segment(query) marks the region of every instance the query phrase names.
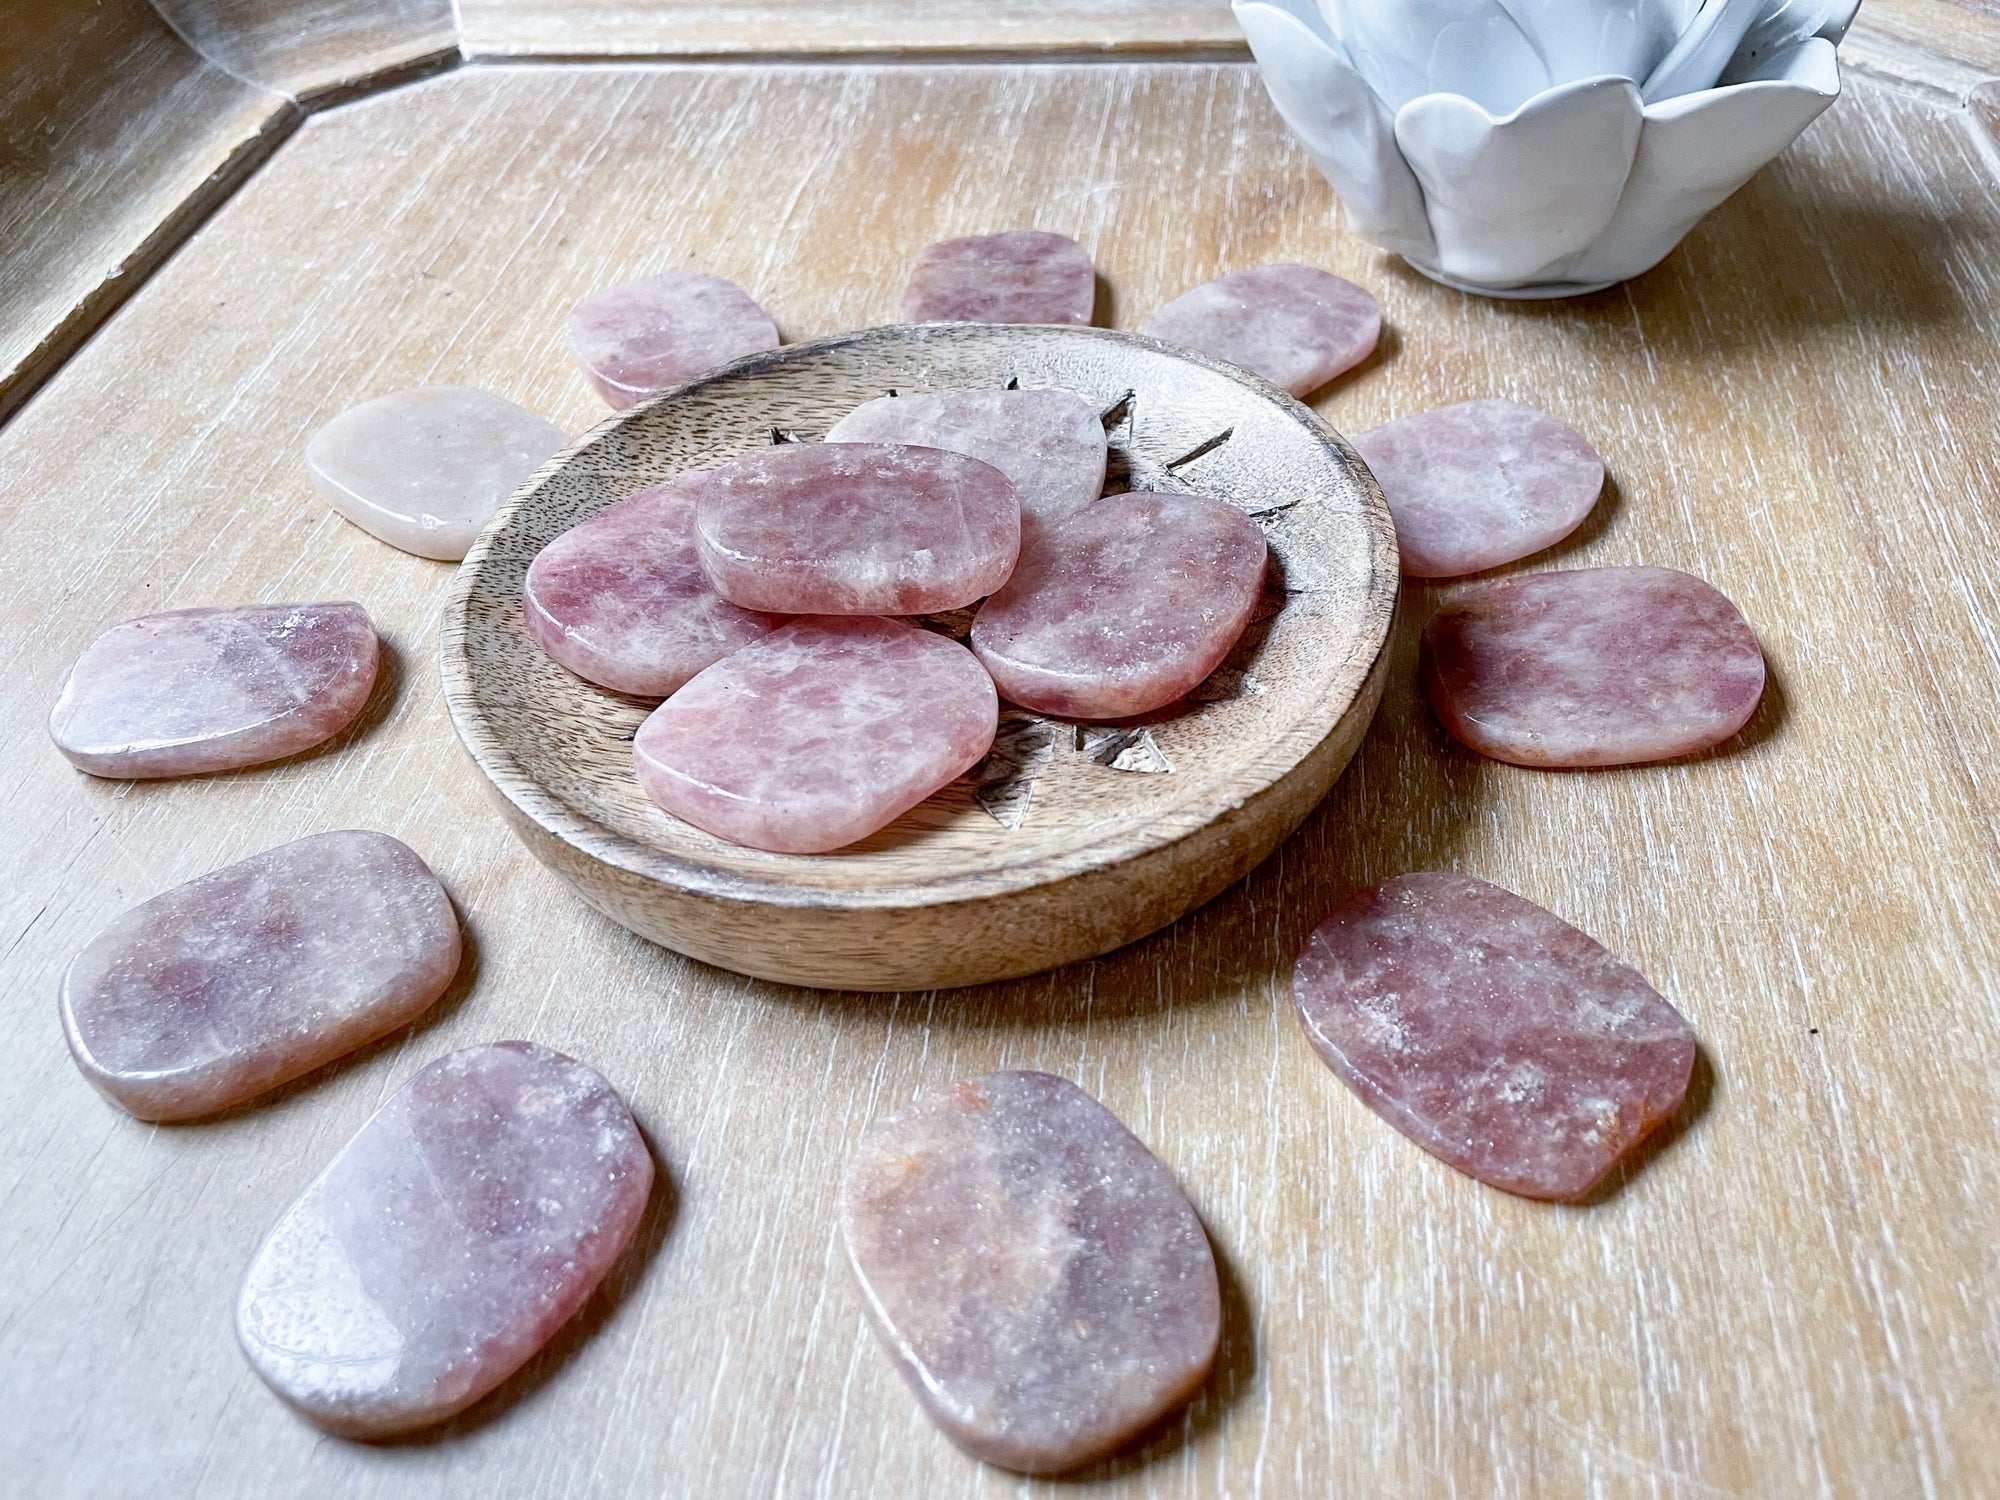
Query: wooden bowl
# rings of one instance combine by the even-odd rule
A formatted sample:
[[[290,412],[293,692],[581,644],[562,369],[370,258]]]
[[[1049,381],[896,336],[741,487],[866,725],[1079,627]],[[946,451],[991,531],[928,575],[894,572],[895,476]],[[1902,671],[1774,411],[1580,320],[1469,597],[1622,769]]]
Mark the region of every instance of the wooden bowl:
[[[1014,977],[1103,953],[1168,924],[1241,878],[1301,822],[1349,761],[1379,701],[1399,582],[1392,522],[1370,476],[1348,446],[1305,407],[1257,378],[1154,340],[1100,329],[937,324],[880,328],[760,354],[611,418],[554,460],[505,505],[460,569],[442,624],[443,685],[456,727],[513,830],[592,905],[648,939],[728,969],[803,986],[864,990],[932,989]],[[827,856],[780,855],[732,845],[667,815],[643,797],[632,767],[632,738],[653,705],[589,685],[544,656],[526,637],[520,598],[528,564],[556,535],[642,487],[774,441],[815,440],[852,407],[883,393],[1001,387],[1011,383],[1072,389],[1106,412],[1112,451],[1107,489],[1193,490],[1242,506],[1263,524],[1274,557],[1262,611],[1233,656],[1188,702],[1130,725],[1075,725],[1007,709],[989,762],[868,839]],[[962,637],[971,612],[935,623]]]

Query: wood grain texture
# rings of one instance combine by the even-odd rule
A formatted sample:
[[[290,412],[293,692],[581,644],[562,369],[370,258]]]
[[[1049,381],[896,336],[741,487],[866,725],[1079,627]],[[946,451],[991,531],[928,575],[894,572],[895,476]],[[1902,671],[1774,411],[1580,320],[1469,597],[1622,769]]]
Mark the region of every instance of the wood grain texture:
[[[924,1086],[1006,1065],[1058,1071],[1102,1097],[1179,1176],[1226,1265],[1224,1355],[1186,1419],[1082,1488],[1117,1495],[1968,1496],[1999,1492],[2000,1070],[1999,612],[2000,467],[1991,425],[2000,335],[2000,208],[1990,138],[1960,110],[1863,80],[1798,144],[1641,281],[1568,304],[1493,304],[1439,290],[1336,231],[1334,204],[1243,66],[470,69],[314,117],[0,434],[0,501],[17,542],[0,555],[0,745],[12,825],[0,849],[0,995],[13,1048],[0,1093],[0,1474],[34,1496],[508,1495],[998,1495],[1040,1491],[970,1463],[928,1425],[866,1332],[831,1235],[837,1169],[866,1122]],[[1604,450],[1614,483],[1583,533],[1531,567],[1644,561],[1692,570],[1726,590],[1759,630],[1776,683],[1748,731],[1722,753],[1681,765],[1564,776],[1479,762],[1444,738],[1415,692],[1413,639],[1437,594],[1410,591],[1379,719],[1323,809],[1245,882],[1167,932],[1099,962],[982,990],[866,998],[782,989],[678,960],[586,910],[501,827],[451,736],[437,686],[434,635],[451,572],[379,545],[314,500],[300,458],[309,431],[347,403],[423,378],[483,384],[581,431],[602,409],[561,349],[562,310],[620,276],[690,264],[737,279],[797,338],[881,322],[922,243],[1026,222],[1077,235],[1095,252],[1120,327],[1207,275],[1273,258],[1315,261],[1376,289],[1391,330],[1376,358],[1318,401],[1346,431],[1447,401],[1501,395],[1545,405]],[[603,1067],[628,1095],[667,1176],[633,1252],[574,1327],[495,1398],[429,1441],[370,1448],[321,1439],[270,1401],[231,1346],[229,1302],[257,1236],[384,1095],[449,1047],[517,1035]],[[1316,1062],[1288,1010],[1290,960],[1321,911],[1362,884],[1427,866],[1495,879],[1582,926],[1640,968],[1695,1024],[1706,1051],[1684,1119],[1623,1186],[1579,1210],[1516,1201],[1460,1178],[1373,1118]],[[353,825],[409,840],[462,905],[475,956],[433,1020],[254,1109],[196,1128],[143,1128],[103,1107],[63,1052],[53,998],[67,956],[119,910],[172,884],[288,838]],[[366,600],[394,650],[380,701],[339,745],[283,766],[185,783],[110,785],[68,771],[40,724],[69,660],[105,624],[141,611],[225,600],[344,597]]]
[[[164,0],[151,0],[160,14],[191,49],[231,74],[257,86],[309,104],[329,96],[352,93],[374,80],[456,60],[459,48],[451,0]]]

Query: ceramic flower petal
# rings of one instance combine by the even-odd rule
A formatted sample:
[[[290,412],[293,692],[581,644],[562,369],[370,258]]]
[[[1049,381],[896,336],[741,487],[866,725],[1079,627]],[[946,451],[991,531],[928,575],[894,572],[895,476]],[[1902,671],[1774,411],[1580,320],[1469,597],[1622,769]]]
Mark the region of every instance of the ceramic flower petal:
[[[1419,261],[1433,258],[1435,248],[1425,215],[1423,194],[1395,142],[1393,115],[1332,41],[1309,0],[1240,0],[1234,7],[1275,106],[1339,195],[1354,230],[1384,248]]]
[[[1500,0],[1320,0],[1320,9],[1328,29],[1362,77],[1393,110],[1426,93],[1451,92],[1473,100],[1498,113],[1505,113],[1553,82],[1542,49]]]
[[[1417,267],[1447,283],[1503,289],[1559,278],[1561,267],[1589,247],[1616,214],[1641,134],[1642,116],[1638,88],[1625,78],[1597,78],[1551,89],[1498,119],[1468,98],[1435,93],[1406,104],[1396,118],[1396,140],[1424,192],[1438,260]]]

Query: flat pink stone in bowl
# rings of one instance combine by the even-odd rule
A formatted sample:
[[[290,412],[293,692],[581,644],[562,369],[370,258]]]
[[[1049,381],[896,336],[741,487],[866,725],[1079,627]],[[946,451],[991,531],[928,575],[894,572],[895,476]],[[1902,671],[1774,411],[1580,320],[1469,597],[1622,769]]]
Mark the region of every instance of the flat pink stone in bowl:
[[[423,861],[404,844],[380,832],[342,831],[295,840],[176,887],[125,913],[93,938],[69,965],[59,1003],[65,1034],[80,1070],[103,1094],[141,1120],[180,1120],[215,1113],[313,1070],[418,1018],[446,991],[459,967],[462,937],[450,901]]]
[[[1190,691],[1222,662],[1248,623],[1260,594],[1267,561],[1267,547],[1257,524],[1233,506],[1198,496],[1137,492],[1105,498],[1054,527],[975,617],[970,644],[1007,699],[1040,712],[1079,718],[1121,718],[1160,708]]]
[[[1753,716],[1766,682],[1763,656],[1749,625],[1726,596],[1689,574],[1657,567],[1607,567],[1521,575],[1463,586],[1453,592],[1423,630],[1423,675],[1430,702],[1446,729],[1469,748],[1498,760],[1535,767],[1593,767],[1664,760],[1713,747],[1731,738]]]
[[[840,1193],[840,1230],[869,1321],[927,1411],[956,1443],[983,1460],[1025,1473],[1059,1473],[1107,1456],[1194,1394],[1211,1366],[1220,1335],[1219,1282],[1206,1232],[1169,1171],[1103,1106],[1069,1082],[1040,1072],[997,1072],[934,1092],[870,1127],[847,1167]]]
[[[1272,264],[1230,274],[1189,291],[1162,306],[1139,330],[1144,334],[1187,347],[1245,369],[1298,396],[1306,395],[1367,358],[1376,347],[1381,325],[1380,305],[1365,288],[1323,270],[1295,264]]]
[[[1354,437],[1351,442],[1379,482],[1395,523],[1404,575],[1422,578],[1449,578],[1479,572],[1538,552],[1569,536],[1594,508],[1604,483],[1605,467],[1597,451],[1574,429],[1537,409],[1507,400],[1479,400],[1426,411],[1373,428]]]
[[[1685,1019],[1637,973],[1584,933],[1516,894],[1471,877],[1425,871],[1394,878],[1332,912],[1313,933],[1294,970],[1294,998],[1308,1037],[1325,1062],[1370,1108],[1419,1145],[1462,1172],[1506,1191],[1538,1199],[1571,1200],[1588,1194],[1624,1154],[1679,1108],[1690,1078],[1697,1042]]]
[[[783,623],[780,617],[738,609],[715,592],[700,564],[696,546],[694,497],[685,481],[672,481],[644,489],[557,537],[531,563],[524,588],[524,613],[529,635],[550,657],[591,682],[637,696],[666,697],[704,668]]]
[[[859,442],[928,446],[962,454],[998,468],[1013,484],[1021,511],[1022,547],[1028,547],[1040,530],[1099,499],[1104,485],[1108,446],[1101,414],[1073,392],[1043,388],[913,394],[873,399],[841,419],[825,436],[828,443]]]
[[[683,477],[697,503],[697,543],[703,568],[719,595],[745,609],[794,614],[904,615],[944,611],[969,605],[999,587],[1014,569],[1020,543],[1020,506],[1008,477],[989,464],[941,449],[865,443],[781,444],[750,452],[716,469]]]
[[[732,282],[706,273],[679,271],[623,283],[589,295],[577,303],[566,320],[569,349],[600,394],[614,408],[623,409],[661,391],[676,387],[750,354],[777,348],[781,341],[777,327],[765,310]]]
[[[115,625],[96,638],[75,662],[50,715],[49,732],[60,752],[82,771],[107,778],[161,778],[227,770],[280,759],[319,745],[345,729],[365,705],[375,681],[380,646],[366,612],[359,604],[345,602],[194,608],[145,616]]]
[[[972,654],[948,638],[898,620],[870,617],[816,617],[795,622],[737,651],[695,677],[644,722],[635,739],[635,763],[641,786],[656,805],[718,836],[753,848],[804,855],[837,849],[880,829],[980,761],[991,747],[999,717],[993,684]]]
[[[254,1370],[282,1398],[329,1433],[362,1439],[392,1436],[446,1419],[485,1396],[530,1358],[583,1304],[636,1232],[650,1192],[654,1165],[626,1105],[601,1075],[572,1059],[533,1043],[514,1041],[465,1048],[427,1066],[389,1099],[291,1205],[267,1235],[245,1274],[235,1310],[238,1338]]]
[[[1097,291],[1094,265],[1082,245],[1067,236],[1039,230],[1017,230],[951,239],[928,245],[914,261],[901,300],[901,319],[907,323],[939,321],[1014,324],[1090,325]]]

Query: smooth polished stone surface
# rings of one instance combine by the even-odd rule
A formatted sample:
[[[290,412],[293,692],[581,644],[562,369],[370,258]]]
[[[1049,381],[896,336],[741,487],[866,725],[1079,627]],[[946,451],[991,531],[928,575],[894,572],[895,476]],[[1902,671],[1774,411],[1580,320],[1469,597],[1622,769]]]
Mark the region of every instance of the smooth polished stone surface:
[[[1445,729],[1473,750],[1499,760],[1536,767],[1591,767],[1659,761],[1714,747],[1732,737],[1754,714],[1766,683],[1763,655],[1747,622],[1725,595],[1688,574],[1658,567],[1611,567],[1513,576],[1454,590],[1423,631],[1423,676],[1430,701]]]
[[[488,1394],[529,1358],[580,1308],[631,1239],[643,1215],[654,1175],[650,1154],[624,1102],[601,1075],[571,1058],[530,1042],[511,1041],[465,1048],[428,1065],[387,1101],[283,1214],[255,1254],[239,1290],[235,1319],[239,1341],[253,1368],[278,1395],[327,1432],[364,1439],[391,1436],[444,1420]]]
[[[584,297],[567,317],[568,348],[596,389],[613,408],[624,409],[660,391],[676,387],[748,355],[780,347],[778,327],[763,308],[732,282],[706,273],[679,271],[623,283]]]
[[[648,697],[667,697],[700,670],[785,623],[781,617],[739,609],[717,595],[701,566],[695,543],[695,497],[685,481],[672,481],[643,489],[556,538],[531,563],[524,586],[524,614],[530,638],[556,661],[585,679],[621,692]]]
[[[752,451],[718,468],[685,477],[697,500],[697,541],[702,567],[720,596],[746,609],[793,614],[908,615],[968,606],[1000,586],[1014,569],[1020,541],[1020,508],[1011,482],[995,467],[943,449],[860,443],[800,443]]]
[[[1574,429],[1535,408],[1507,400],[1479,400],[1422,412],[1360,433],[1350,441],[1380,484],[1395,524],[1404,575],[1423,578],[1451,578],[1478,572],[1537,553],[1570,535],[1595,508],[1606,471],[1599,453]]]
[[[1464,1173],[1509,1192],[1542,1199],[1574,1199],[1588,1194],[1624,1154],[1679,1108],[1691,1075],[1697,1040],[1685,1019],[1636,972],[1587,935],[1518,895],[1468,876],[1424,871],[1397,877],[1337,908],[1313,933],[1294,970],[1294,998],[1308,1037],[1327,1064],[1369,1107],[1419,1145]]]
[[[459,923],[444,891],[415,851],[385,834],[342,830],[287,843],[178,886],[128,911],[98,933],[70,963],[61,987],[60,1010],[66,1038],[80,1071],[107,1097],[141,1120],[179,1120],[207,1115],[252,1098],[416,1020],[448,989],[462,959]]]
[[[918,445],[950,450],[993,465],[1012,481],[1021,510],[1022,547],[1030,546],[1042,529],[1097,500],[1103,492],[1108,449],[1101,413],[1074,393],[1053,388],[901,394],[869,401],[842,419],[825,436],[828,443],[857,442]]]
[[[569,441],[563,430],[498,395],[462,386],[436,385],[399,390],[349,408],[319,428],[307,443],[306,460],[311,482],[331,507],[349,521],[401,550],[434,560],[460,560],[503,501]]]
[[[145,616],[115,625],[92,641],[74,664],[51,713],[48,731],[57,748],[79,769],[102,777],[144,779],[216,772],[273,761],[317,746],[345,729],[366,704],[375,681],[380,645],[365,610],[357,603],[339,602],[193,608]]]
[[[1105,1457],[1193,1395],[1212,1365],[1220,1334],[1219,1282],[1206,1232],[1170,1172],[1102,1105],[1071,1083],[1040,1072],[996,1072],[928,1094],[869,1128],[846,1169],[840,1196],[840,1230],[869,1320],[924,1407],[954,1441],[986,1461],[1027,1473],[1058,1473]]]
[[[803,618],[730,655],[694,678],[647,719],[635,739],[635,764],[643,790],[658,806],[726,840],[774,852],[808,854],[840,849],[889,823],[980,761],[992,745],[999,711],[992,682],[969,651],[942,636],[897,620],[863,616]]]
[[[1257,524],[1235,507],[1199,496],[1137,492],[1105,498],[1057,526],[976,615],[970,645],[1008,700],[1042,712],[1077,718],[1118,718],[1151,711],[1187,694],[1221,663],[1250,620],[1259,597],[1267,563],[1267,547]]]
[[[1018,324],[1090,325],[1096,296],[1096,273],[1088,252],[1074,239],[1050,232],[1025,229],[945,240],[926,247],[915,260],[901,298],[901,319],[907,323],[942,321]]]
[[[1366,289],[1330,273],[1301,265],[1273,264],[1237,272],[1199,286],[1162,306],[1140,329],[1141,333],[1187,347],[1245,369],[1301,397],[1366,359],[1376,347],[1381,325],[1380,305]]]

